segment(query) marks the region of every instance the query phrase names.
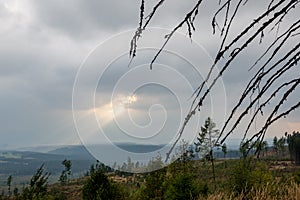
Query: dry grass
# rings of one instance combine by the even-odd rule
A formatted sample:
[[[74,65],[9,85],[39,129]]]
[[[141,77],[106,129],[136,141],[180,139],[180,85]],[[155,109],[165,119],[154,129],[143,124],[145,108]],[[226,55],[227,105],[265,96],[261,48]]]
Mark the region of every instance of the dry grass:
[[[206,197],[199,197],[199,199],[197,200],[246,200],[244,199],[251,200],[300,200],[300,186],[295,183],[294,183],[283,185],[279,186],[279,185],[268,184],[264,187],[259,189],[253,189],[247,194],[242,193],[237,195],[220,192],[216,194],[211,194]]]

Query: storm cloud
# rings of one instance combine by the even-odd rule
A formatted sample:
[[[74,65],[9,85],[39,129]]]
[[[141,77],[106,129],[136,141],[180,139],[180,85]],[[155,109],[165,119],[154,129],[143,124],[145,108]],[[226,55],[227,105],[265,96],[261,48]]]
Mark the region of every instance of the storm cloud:
[[[3,0],[0,4],[0,114],[0,149],[42,145],[61,144],[77,144],[81,143],[74,124],[72,113],[72,94],[78,71],[93,54],[95,48],[112,36],[125,31],[131,30],[129,35],[133,35],[139,20],[139,0],[110,1],[96,0],[87,1],[81,0],[68,0],[63,2],[56,0]],[[206,56],[213,58],[215,51],[219,48],[218,36],[212,34],[211,24],[209,20],[213,16],[207,11],[213,9],[215,5],[211,4],[206,9],[202,9],[204,18],[196,21],[196,31],[193,37],[194,41],[191,43],[185,28],[179,30],[181,36],[177,39],[172,39],[166,48],[166,55],[159,56],[159,62],[171,66],[188,80],[192,87],[187,91],[174,77],[159,73],[155,78],[167,81],[173,86],[178,85],[178,95],[184,97],[187,108],[190,104],[192,92],[203,79],[210,65],[210,59],[202,59],[203,54],[199,54],[197,43],[206,51]],[[89,92],[94,91],[101,109],[109,105],[113,88],[118,80],[128,71],[135,69],[134,67],[144,65],[145,79],[152,76],[148,66],[155,49],[149,50],[150,55],[139,52],[131,67],[127,66],[130,60],[128,56],[130,43],[129,37],[118,44],[105,48],[107,52],[113,54],[115,49],[124,47],[124,59],[112,65],[104,78],[91,87],[89,78],[95,74],[92,70],[84,76],[85,85],[80,88],[80,101],[87,101],[90,106]],[[244,67],[251,64],[249,57],[255,57],[260,50],[255,47],[249,47],[248,55],[243,55],[223,77],[228,109],[233,106],[245,83],[255,71],[249,71]],[[122,94],[127,101],[133,101],[131,95],[136,94],[138,101],[134,104],[124,103],[125,107],[141,112],[141,116],[149,117],[143,112],[148,110],[151,103],[168,103],[167,109],[174,113],[179,105],[171,101],[167,91],[153,88],[143,91],[141,87],[131,94],[124,90]],[[173,28],[191,7],[195,3],[177,0],[165,4],[154,18],[150,25],[156,27]],[[251,19],[264,7],[255,5],[250,1],[248,7],[244,9],[237,25],[233,27],[232,32],[239,32],[245,25],[244,21]],[[215,103],[213,108],[207,106],[201,114],[202,121],[205,117],[206,112],[214,112],[218,123],[223,123],[224,103]],[[300,119],[299,111],[295,111],[290,117],[279,123],[280,127],[291,126],[291,130],[299,127]],[[147,37],[146,31],[140,42],[141,46],[150,47],[152,43],[163,42],[164,38]],[[83,106],[79,108],[83,115],[89,113],[93,107]],[[146,13],[150,12],[156,1],[147,1],[146,8]],[[274,127],[271,136],[280,135],[283,130]],[[202,69],[202,74],[196,75],[192,69],[193,65]],[[106,66],[96,63],[94,70],[102,69]],[[300,97],[296,94],[290,98],[291,103]],[[293,77],[293,73],[283,78],[288,80]],[[129,87],[131,83],[123,83],[124,88]],[[213,105],[213,101],[208,100],[206,104]],[[184,59],[197,62],[191,63],[185,62]],[[180,122],[176,118],[176,128]],[[178,57],[171,57],[171,52]],[[294,72],[299,73],[299,66]],[[143,118],[139,118],[140,122],[144,123]],[[159,63],[155,66],[160,67]]]

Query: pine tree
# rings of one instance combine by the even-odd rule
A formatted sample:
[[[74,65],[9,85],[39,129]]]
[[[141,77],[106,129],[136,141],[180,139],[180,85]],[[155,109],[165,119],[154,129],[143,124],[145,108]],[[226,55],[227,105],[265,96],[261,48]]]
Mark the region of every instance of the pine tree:
[[[199,137],[197,137],[197,142],[195,142],[196,148],[196,152],[199,152],[204,159],[209,161],[211,162],[213,179],[214,186],[214,190],[216,187],[215,166],[213,152],[215,147],[219,146],[219,144],[217,144],[217,139],[219,135],[219,130],[215,128],[216,124],[214,123],[210,117],[208,117],[205,122],[203,127],[202,125],[201,130],[200,134],[199,132]]]

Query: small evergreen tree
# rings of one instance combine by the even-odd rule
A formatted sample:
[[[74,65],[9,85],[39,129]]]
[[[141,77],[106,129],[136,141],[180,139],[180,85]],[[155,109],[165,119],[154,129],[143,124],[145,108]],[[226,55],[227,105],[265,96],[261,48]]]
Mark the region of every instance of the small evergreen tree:
[[[149,172],[161,169],[164,165],[164,163],[160,154],[159,154],[154,158],[153,158],[148,162],[147,171]]]
[[[18,196],[19,195],[19,191],[17,187],[15,187],[13,191],[14,196]]]
[[[296,165],[300,165],[300,133],[295,131],[291,134],[287,135],[287,139],[288,147],[290,154],[291,158],[295,163]]]
[[[68,182],[68,178],[71,174],[71,168],[72,164],[70,160],[65,159],[65,160],[62,161],[62,163],[64,166],[64,170],[62,170],[62,172],[59,178],[59,180],[63,186],[65,184]]]
[[[164,192],[163,188],[163,184],[165,180],[166,175],[166,171],[165,168],[162,168],[162,169],[150,172],[147,176],[146,179],[145,186],[142,191],[141,193],[142,199],[148,200],[149,199],[163,199]]]
[[[42,164],[40,168],[39,167],[37,171],[32,177],[28,186],[24,188],[21,195],[19,195],[17,199],[24,200],[43,200],[47,194],[48,179],[50,175],[48,172],[44,172],[44,164]]]
[[[262,156],[264,156],[264,152],[265,152],[267,148],[267,144],[268,145],[266,141],[254,141],[256,142],[252,143],[252,146],[255,147],[257,155],[257,158],[259,158],[260,154],[260,152],[262,152]]]
[[[210,117],[208,117],[205,122],[204,126],[201,127],[201,132],[199,133],[199,137],[197,137],[197,142],[195,142],[196,148],[196,152],[200,152],[202,154],[203,158],[211,162],[213,179],[214,187],[214,189],[216,189],[216,185],[215,168],[213,152],[215,147],[219,146],[220,145],[216,143],[219,135],[219,130],[215,128],[217,126],[216,125],[212,120]]]
[[[83,199],[86,200],[105,200],[107,199],[112,200],[117,199],[115,200],[123,199],[122,194],[121,195],[118,186],[110,182],[108,178],[105,174],[102,167],[97,167],[97,168],[90,172],[90,177],[86,182],[83,187],[82,191]]]
[[[128,172],[132,172],[134,165],[134,163],[132,162],[130,157],[128,155],[127,162],[127,170]]]
[[[12,180],[12,176],[10,175],[7,179],[8,193],[9,196],[11,196],[11,186]]]
[[[226,144],[225,142],[222,146],[222,150],[224,158],[224,165],[226,169],[227,166],[226,160],[227,148]]]
[[[241,142],[239,150],[243,159],[247,158],[248,154],[248,153],[251,149],[252,145],[253,146],[250,141],[246,140],[245,142]]]
[[[286,141],[284,137],[281,137],[278,141],[278,147],[279,151],[281,154],[282,157],[284,155],[285,143]]]
[[[273,147],[276,152],[278,152],[278,138],[275,136],[273,140]]]
[[[194,177],[189,173],[180,173],[168,179],[165,185],[166,188],[164,194],[164,199],[169,200],[174,200],[174,199],[178,200],[197,199],[199,195],[199,191],[197,191],[197,188],[193,181]]]

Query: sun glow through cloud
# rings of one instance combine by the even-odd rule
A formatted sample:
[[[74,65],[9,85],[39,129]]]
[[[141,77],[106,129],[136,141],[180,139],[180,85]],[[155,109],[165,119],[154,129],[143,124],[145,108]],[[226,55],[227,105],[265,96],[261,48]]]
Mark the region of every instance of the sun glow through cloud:
[[[96,116],[101,125],[106,125],[120,116],[130,109],[130,105],[131,107],[138,99],[136,95],[132,95],[128,96],[119,96],[111,101],[111,102],[99,107],[97,107],[91,110]]]

